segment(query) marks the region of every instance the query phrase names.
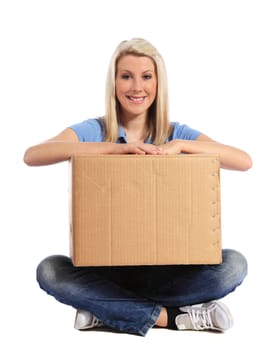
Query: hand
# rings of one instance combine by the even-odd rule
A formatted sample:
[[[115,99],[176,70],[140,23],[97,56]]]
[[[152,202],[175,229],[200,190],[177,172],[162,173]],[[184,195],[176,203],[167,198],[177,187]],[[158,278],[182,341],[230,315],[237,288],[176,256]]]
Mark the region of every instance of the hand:
[[[173,140],[161,146],[162,150],[163,150],[163,154],[171,155],[180,154],[182,151],[182,145],[181,140]]]
[[[158,155],[165,154],[162,147],[151,144],[149,144],[141,142],[135,142],[137,143],[133,143],[119,144],[117,145],[121,148],[119,153],[124,154],[138,154],[143,155],[147,154],[152,155]]]

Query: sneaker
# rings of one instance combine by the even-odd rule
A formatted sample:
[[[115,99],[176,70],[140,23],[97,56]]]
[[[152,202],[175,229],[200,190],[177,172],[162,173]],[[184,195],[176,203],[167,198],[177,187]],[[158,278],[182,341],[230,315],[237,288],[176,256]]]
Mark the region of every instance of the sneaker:
[[[81,310],[77,310],[75,319],[74,328],[79,330],[83,330],[90,329],[103,326],[103,323],[96,317],[91,313],[89,311]]]
[[[175,319],[176,325],[179,330],[209,330],[224,331],[228,329],[233,326],[233,319],[231,314],[227,307],[223,303],[214,301],[200,305],[197,305],[181,307],[180,309],[183,313],[179,314]]]

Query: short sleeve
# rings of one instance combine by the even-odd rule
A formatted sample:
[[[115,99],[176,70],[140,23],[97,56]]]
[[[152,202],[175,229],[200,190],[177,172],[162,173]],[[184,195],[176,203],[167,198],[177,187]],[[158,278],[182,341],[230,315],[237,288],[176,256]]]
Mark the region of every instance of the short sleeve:
[[[188,140],[196,140],[197,138],[201,133],[201,132],[197,130],[192,128],[185,124],[179,124],[178,122],[174,122],[173,124],[172,122],[173,128],[173,130],[171,135],[169,138],[169,140],[179,139]]]
[[[78,137],[79,141],[84,142],[103,142],[104,140],[104,128],[102,123],[99,119],[95,118],[93,119],[88,119],[82,122],[70,126],[71,129],[74,130]]]

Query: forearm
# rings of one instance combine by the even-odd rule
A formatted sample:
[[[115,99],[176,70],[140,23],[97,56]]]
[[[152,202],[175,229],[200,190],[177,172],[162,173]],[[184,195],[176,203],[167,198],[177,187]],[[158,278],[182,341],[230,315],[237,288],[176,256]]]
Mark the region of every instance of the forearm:
[[[195,141],[177,140],[180,148],[180,152],[195,154],[200,153],[218,154],[220,158],[221,167],[226,169],[237,170],[248,170],[252,165],[252,161],[249,155],[244,151],[234,147],[226,145],[213,141]]]
[[[63,141],[50,141],[33,146],[28,149],[25,153],[24,158],[24,162],[28,165],[33,166],[37,166],[54,164],[60,162],[69,160],[73,155],[80,154],[104,154],[123,153],[119,144],[112,143],[106,142],[85,142]]]

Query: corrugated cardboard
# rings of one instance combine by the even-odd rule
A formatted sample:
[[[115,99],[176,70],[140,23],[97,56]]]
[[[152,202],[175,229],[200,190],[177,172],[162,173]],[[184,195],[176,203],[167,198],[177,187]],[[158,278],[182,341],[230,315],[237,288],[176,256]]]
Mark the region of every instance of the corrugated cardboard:
[[[170,264],[221,264],[220,186],[219,177],[219,158],[215,155],[179,155],[175,156],[101,155],[94,156],[82,155],[71,158],[71,256],[75,266],[165,265]]]

